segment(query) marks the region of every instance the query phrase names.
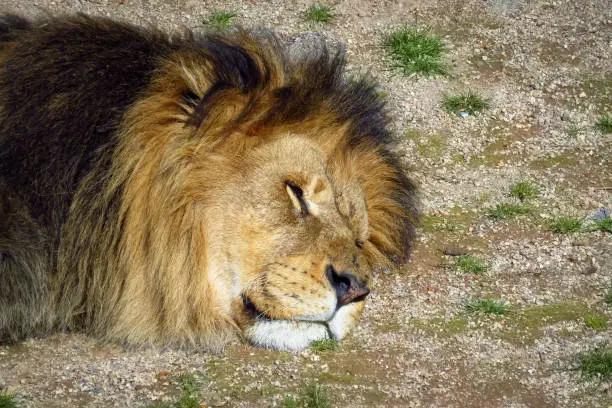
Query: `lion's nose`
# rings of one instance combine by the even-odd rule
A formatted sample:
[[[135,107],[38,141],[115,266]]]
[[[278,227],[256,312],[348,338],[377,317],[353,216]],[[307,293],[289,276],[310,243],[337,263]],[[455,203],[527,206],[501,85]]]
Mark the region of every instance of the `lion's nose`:
[[[332,265],[328,265],[326,269],[327,278],[336,292],[338,300],[338,306],[342,306],[355,301],[363,300],[370,292],[367,286],[360,281],[356,276],[349,272],[338,274]]]

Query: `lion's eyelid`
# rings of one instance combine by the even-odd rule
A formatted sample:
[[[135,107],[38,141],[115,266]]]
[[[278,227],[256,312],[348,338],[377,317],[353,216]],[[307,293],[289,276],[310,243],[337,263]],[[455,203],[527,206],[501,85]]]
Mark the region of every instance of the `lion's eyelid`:
[[[296,184],[290,181],[285,181],[285,187],[287,192],[294,207],[299,214],[303,215],[307,215],[309,212],[309,207],[307,203],[304,198],[304,194],[301,188]]]

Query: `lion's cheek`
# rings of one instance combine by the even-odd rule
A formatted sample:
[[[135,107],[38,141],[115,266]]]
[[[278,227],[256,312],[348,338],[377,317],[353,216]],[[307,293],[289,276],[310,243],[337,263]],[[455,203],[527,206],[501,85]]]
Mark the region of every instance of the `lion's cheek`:
[[[318,291],[313,290],[305,294],[300,294],[279,292],[272,290],[266,290],[262,292],[249,292],[249,299],[254,303],[258,310],[264,313],[267,318],[281,320],[327,321],[333,316],[336,309],[337,299],[335,293],[326,288]]]
[[[351,303],[340,308],[329,322],[328,324],[329,328],[335,339],[339,340],[343,339],[350,330],[356,325],[365,306],[365,301]]]

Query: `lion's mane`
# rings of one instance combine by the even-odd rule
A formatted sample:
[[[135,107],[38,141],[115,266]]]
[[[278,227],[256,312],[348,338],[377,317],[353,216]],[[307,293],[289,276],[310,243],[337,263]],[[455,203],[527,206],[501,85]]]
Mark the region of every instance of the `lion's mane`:
[[[302,56],[286,53],[287,47],[271,34],[237,31],[226,35],[189,33],[170,37],[162,33],[104,19],[80,15],[30,21],[14,16],[0,17],[0,339],[15,340],[61,328],[83,328],[101,337],[136,344],[148,343],[221,345],[237,333],[236,322],[213,300],[220,296],[211,285],[209,247],[216,237],[209,234],[216,219],[206,217],[210,195],[228,187],[223,183],[245,151],[286,134],[304,134],[325,149],[332,145],[349,153],[347,163],[356,169],[366,197],[372,243],[387,260],[401,263],[409,253],[416,220],[415,190],[386,146],[391,142],[380,101],[373,87],[363,80],[345,80],[343,56],[320,43]]]

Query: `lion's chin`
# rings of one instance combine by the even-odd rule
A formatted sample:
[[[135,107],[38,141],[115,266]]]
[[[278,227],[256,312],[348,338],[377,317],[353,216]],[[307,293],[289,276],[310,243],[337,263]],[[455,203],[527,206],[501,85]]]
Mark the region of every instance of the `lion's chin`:
[[[342,340],[356,323],[364,306],[364,302],[354,302],[340,308],[329,321],[280,320],[268,319],[256,319],[251,326],[245,328],[244,333],[247,339],[255,346],[272,349],[289,351],[294,350],[301,350],[309,347],[312,342],[327,339]]]

